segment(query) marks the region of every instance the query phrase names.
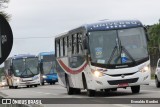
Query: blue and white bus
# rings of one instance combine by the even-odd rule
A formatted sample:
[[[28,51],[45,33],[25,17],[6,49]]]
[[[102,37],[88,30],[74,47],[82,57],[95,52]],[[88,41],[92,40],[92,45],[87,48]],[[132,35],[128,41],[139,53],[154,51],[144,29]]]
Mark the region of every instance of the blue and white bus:
[[[136,20],[120,20],[112,21],[108,20],[106,21],[102,21],[97,23],[87,24],[71,30],[67,32],[57,36],[55,39],[56,62],[56,68],[58,75],[60,84],[67,88],[68,94],[80,93],[81,89],[86,89],[88,96],[94,96],[96,91],[106,91],[117,90],[117,88],[122,88],[131,87],[132,93],[139,93],[140,89],[140,85],[148,85],[150,80],[150,61],[148,52],[147,47],[147,42],[148,38],[146,30],[140,21]]]
[[[53,84],[55,84],[55,82],[58,82],[58,79],[55,67],[55,56],[54,52],[41,52],[41,54],[40,52],[38,56],[39,58],[39,69],[41,73],[41,83],[43,86],[45,82],[46,82],[52,85]]]
[[[40,84],[40,73],[38,69],[38,57],[34,55],[25,54],[21,55],[16,55],[7,59],[4,63],[4,70],[7,81],[9,88],[17,88],[23,86],[32,87],[32,86],[36,87],[38,87],[36,86]]]

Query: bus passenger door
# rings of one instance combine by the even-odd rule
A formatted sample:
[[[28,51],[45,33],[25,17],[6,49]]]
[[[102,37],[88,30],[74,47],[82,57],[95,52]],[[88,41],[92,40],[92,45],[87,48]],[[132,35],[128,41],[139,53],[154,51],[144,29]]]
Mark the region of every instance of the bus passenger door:
[[[75,56],[71,56],[69,59],[69,65],[73,70],[75,72],[74,77],[75,87],[78,88],[83,88],[82,79],[82,74],[80,73],[82,73],[84,69],[82,69],[85,61],[85,59],[83,55],[73,55]]]

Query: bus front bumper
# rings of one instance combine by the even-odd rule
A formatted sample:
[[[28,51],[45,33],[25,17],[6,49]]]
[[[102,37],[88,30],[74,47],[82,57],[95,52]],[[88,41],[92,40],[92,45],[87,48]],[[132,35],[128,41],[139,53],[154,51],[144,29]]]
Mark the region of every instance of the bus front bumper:
[[[34,81],[24,81],[16,82],[15,81],[14,86],[21,86],[34,85],[39,85],[40,83],[40,81],[36,81],[32,80]]]
[[[91,89],[96,90],[104,89],[119,88],[129,87],[133,86],[142,85],[149,85],[150,79],[150,73],[149,71],[147,72],[136,72],[135,74],[131,75],[126,75],[126,76],[122,74],[121,76],[111,76],[107,75],[100,77],[93,77],[94,79],[93,84],[95,85],[91,86]]]

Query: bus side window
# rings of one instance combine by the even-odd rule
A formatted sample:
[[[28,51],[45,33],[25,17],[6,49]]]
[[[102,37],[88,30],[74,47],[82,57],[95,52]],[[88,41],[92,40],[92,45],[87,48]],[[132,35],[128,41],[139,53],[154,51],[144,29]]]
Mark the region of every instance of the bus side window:
[[[73,38],[73,45],[72,54],[77,54],[77,34],[74,34],[72,38]]]
[[[64,39],[64,51],[65,49],[64,55],[67,56],[67,52],[68,52],[67,48],[68,44],[68,40],[66,36]]]
[[[69,35],[68,40],[68,55],[71,56],[72,48],[72,35]]]
[[[61,38],[60,41],[60,55],[62,58],[63,54],[63,38]]]
[[[81,54],[83,49],[82,46],[82,38],[83,36],[80,32],[78,35],[78,53],[80,53]]]
[[[65,56],[65,38],[61,39],[63,40],[63,56]]]
[[[59,50],[60,50],[59,47],[60,47],[59,44],[59,40],[56,40],[56,57],[58,58],[60,53]]]

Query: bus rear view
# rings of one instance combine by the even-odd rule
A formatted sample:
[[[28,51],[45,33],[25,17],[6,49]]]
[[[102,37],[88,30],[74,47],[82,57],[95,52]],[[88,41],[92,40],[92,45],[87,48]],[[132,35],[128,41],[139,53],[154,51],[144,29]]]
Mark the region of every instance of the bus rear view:
[[[131,87],[132,93],[139,93],[140,89],[140,85],[144,85],[149,84],[150,78],[150,66],[149,68],[150,63],[149,56],[147,48],[147,40],[148,38],[144,28],[141,22],[137,20],[119,20],[117,21],[106,21],[97,23],[89,24],[76,29],[70,31],[66,36],[72,34],[71,32],[77,33],[81,32],[83,34],[82,38],[82,42],[83,46],[82,53],[77,54],[77,56],[81,56],[85,59],[83,63],[77,68],[81,68],[81,72],[75,73],[68,72],[63,66],[62,62],[65,63],[62,58],[58,58],[58,64],[66,71],[64,71],[67,76],[67,81],[66,85],[68,92],[71,90],[76,92],[76,90],[87,89],[87,94],[90,96],[94,96],[97,90],[105,90],[103,91],[117,90],[117,88],[122,88]],[[56,71],[60,73],[60,78],[62,78],[62,71]],[[71,59],[72,58],[76,59],[76,55],[71,55]],[[70,86],[70,81],[74,85]],[[72,70],[76,72],[75,68]],[[73,34],[73,40],[75,35]],[[87,66],[81,66],[85,64]],[[63,81],[63,79],[60,80]]]

